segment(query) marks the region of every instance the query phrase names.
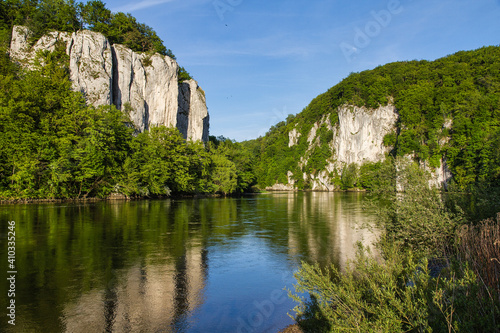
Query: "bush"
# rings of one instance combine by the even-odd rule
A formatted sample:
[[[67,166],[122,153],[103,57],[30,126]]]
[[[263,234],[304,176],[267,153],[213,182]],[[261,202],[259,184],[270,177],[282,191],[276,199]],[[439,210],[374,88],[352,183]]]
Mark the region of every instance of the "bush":
[[[344,190],[352,189],[358,185],[359,169],[357,164],[356,163],[352,163],[348,165],[345,165],[342,171],[341,176],[341,189]]]
[[[295,309],[296,319],[305,332],[450,332],[454,331],[477,332],[498,332],[500,328],[498,321],[500,313],[498,300],[481,296],[478,280],[474,272],[465,265],[458,264],[447,271],[443,270],[439,276],[433,276],[427,259],[420,259],[411,251],[405,251],[393,246],[386,247],[384,263],[377,262],[370,253],[360,246],[355,261],[348,264],[345,272],[340,272],[334,265],[322,270],[318,265],[302,264],[302,268],[294,275],[297,280],[295,287],[297,293],[310,293],[309,301],[289,291],[289,296],[299,303]]]
[[[333,265],[326,268],[303,263],[301,268],[295,275],[297,282],[295,289],[297,293],[309,293],[309,300],[289,291],[290,296],[299,303],[295,309],[296,319],[306,332],[340,332],[347,331],[370,332],[400,332],[404,331],[433,332],[500,332],[500,286],[498,282],[500,273],[500,215],[495,222],[490,219],[479,224],[463,227],[465,220],[458,207],[453,214],[449,208],[452,204],[445,205],[438,191],[429,187],[428,175],[416,164],[400,158],[395,161],[396,176],[387,175],[387,181],[373,193],[381,193],[389,202],[386,206],[378,203],[380,220],[379,225],[385,232],[378,244],[382,260],[377,260],[360,245],[355,261],[349,263],[343,273]],[[494,207],[497,203],[493,196],[491,201],[482,203],[484,207]]]
[[[386,198],[390,199],[390,205],[379,208],[380,227],[385,228],[387,238],[409,249],[426,254],[434,254],[442,252],[444,244],[449,244],[454,239],[455,231],[464,221],[460,211],[453,213],[448,210],[438,190],[429,186],[429,174],[415,163],[399,157],[395,162],[397,171],[396,182],[396,189],[391,193],[386,190]]]
[[[478,226],[468,225],[464,225],[457,234],[458,256],[461,260],[470,264],[475,273],[479,276],[486,287],[500,297],[500,214],[498,212],[497,221],[490,219],[483,221]]]

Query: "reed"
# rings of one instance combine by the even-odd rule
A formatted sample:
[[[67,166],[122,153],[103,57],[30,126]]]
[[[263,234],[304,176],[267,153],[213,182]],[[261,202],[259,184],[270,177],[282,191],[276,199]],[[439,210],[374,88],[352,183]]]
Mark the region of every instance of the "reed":
[[[497,213],[496,222],[493,218],[485,220],[476,225],[465,225],[458,231],[457,248],[458,246],[457,256],[460,261],[468,263],[469,267],[473,270],[482,283],[488,289],[483,291],[500,302],[500,213]]]

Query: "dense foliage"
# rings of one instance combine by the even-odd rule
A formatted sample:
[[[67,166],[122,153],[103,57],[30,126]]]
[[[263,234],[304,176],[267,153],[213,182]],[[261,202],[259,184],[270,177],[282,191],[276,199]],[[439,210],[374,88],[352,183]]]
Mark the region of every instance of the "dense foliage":
[[[290,292],[290,296],[300,304],[295,309],[300,326],[307,332],[349,332],[354,331],[369,332],[500,332],[500,263],[497,259],[500,254],[500,249],[496,243],[500,234],[500,214],[496,221],[492,219],[474,225],[463,211],[457,212],[449,208],[457,203],[454,197],[441,196],[437,189],[428,188],[428,179],[419,165],[410,163],[405,159],[399,158],[394,162],[398,167],[399,173],[385,173],[386,182],[375,191],[386,201],[385,205],[377,204],[380,228],[383,232],[377,247],[378,257],[360,246],[357,257],[342,271],[333,265],[326,267],[304,263],[295,276],[297,280],[296,291],[310,293],[308,299]],[[498,198],[491,197],[483,203],[492,210],[500,210]],[[396,176],[400,186],[396,188]]]
[[[174,193],[234,193],[249,189],[253,184],[253,177],[249,170],[250,156],[243,156],[237,144],[229,140],[212,142],[206,146],[199,142],[186,142],[176,128],[154,127],[135,136],[128,117],[113,106],[92,107],[86,105],[82,95],[71,90],[64,48],[59,48],[56,52],[39,54],[45,65],[28,72],[21,71],[11,64],[12,70],[4,67],[0,80],[0,197],[16,199],[93,197],[103,197],[113,193],[119,193],[129,196],[159,196]]]
[[[308,144],[309,134],[315,124],[333,126],[338,123],[337,107],[347,104],[375,108],[393,102],[400,115],[396,133],[389,133],[384,139],[384,145],[393,148],[391,154],[395,156],[411,155],[418,161],[433,167],[439,166],[441,159],[445,158],[457,185],[462,190],[478,181],[500,182],[500,47],[491,46],[472,51],[465,51],[433,61],[412,61],[392,63],[359,73],[353,73],[341,82],[313,100],[302,112],[271,128],[268,133],[251,144],[258,146],[261,152],[256,168],[256,175],[261,186],[269,186],[286,180],[287,171],[292,171],[301,188],[307,188],[307,184],[301,184],[302,173],[311,174],[324,169],[326,158],[331,158],[334,153],[327,145],[334,137],[317,130],[316,141]],[[288,148],[289,134],[294,130],[301,134],[296,145]],[[337,170],[339,175],[329,175],[333,179],[341,175],[342,170]]]

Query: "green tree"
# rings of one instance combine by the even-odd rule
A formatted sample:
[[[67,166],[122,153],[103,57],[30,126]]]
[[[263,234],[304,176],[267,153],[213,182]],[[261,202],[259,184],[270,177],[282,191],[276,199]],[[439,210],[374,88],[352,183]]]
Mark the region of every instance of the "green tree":
[[[106,35],[108,34],[109,27],[111,23],[112,15],[110,10],[106,8],[104,3],[99,0],[92,0],[84,4],[82,3],[79,4],[79,8],[81,19],[83,24],[83,28],[102,33]]]
[[[212,154],[211,158],[212,162],[212,173],[211,178],[216,192],[221,193],[225,195],[234,193],[236,191],[238,182],[237,181],[237,173],[235,164],[227,158],[226,154],[222,151],[218,151],[216,154]]]
[[[357,164],[356,163],[352,163],[344,166],[342,170],[341,177],[341,189],[346,190],[354,188],[358,185],[359,173],[359,168]]]

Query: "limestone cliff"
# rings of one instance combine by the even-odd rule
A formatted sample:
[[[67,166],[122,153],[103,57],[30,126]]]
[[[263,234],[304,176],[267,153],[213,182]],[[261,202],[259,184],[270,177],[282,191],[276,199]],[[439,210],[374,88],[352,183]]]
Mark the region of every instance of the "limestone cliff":
[[[320,121],[314,123],[309,133],[301,133],[295,128],[289,132],[289,147],[296,145],[300,136],[305,134],[309,146],[304,156],[302,156],[298,166],[302,169],[307,163],[309,158],[315,147],[321,144],[319,138],[319,129],[323,126],[332,133],[329,144],[331,155],[324,170],[320,170],[312,174],[304,173],[300,176],[305,182],[309,182],[311,190],[320,191],[333,191],[338,188],[334,183],[334,175],[339,175],[344,167],[352,163],[359,165],[369,162],[377,162],[384,159],[389,150],[383,143],[384,136],[396,130],[396,123],[398,119],[398,114],[394,105],[390,104],[375,109],[346,105],[339,107],[334,114],[325,114]],[[421,165],[432,174],[431,186],[445,186],[451,178],[451,174],[446,165],[446,161],[442,161],[441,167],[434,169]],[[293,188],[294,184],[290,182],[290,172],[288,176],[289,181],[288,185],[276,184],[275,188],[286,189]],[[339,117],[332,127],[331,117]]]
[[[179,104],[179,111],[177,115],[177,126],[182,134],[185,136],[201,137],[204,142],[208,141],[209,135],[208,129],[209,127],[209,116],[206,104],[205,95],[204,91],[200,88],[195,80],[188,80],[180,83],[178,106]]]
[[[339,122],[337,127],[334,132],[334,138],[333,147],[336,153],[337,167],[339,167],[343,164],[350,164],[352,163],[361,164],[365,162],[375,162],[383,159],[387,150],[383,143],[384,136],[390,132],[395,130],[395,125],[398,118],[394,105],[387,105],[372,110],[361,107],[348,106],[340,107],[338,111],[338,116]]]
[[[143,131],[152,126],[163,125],[178,128],[186,139],[208,141],[209,117],[204,94],[194,80],[178,83],[178,64],[173,58],[156,54],[137,53],[122,45],[113,45],[101,34],[84,30],[74,33],[52,32],[42,37],[32,47],[28,42],[30,31],[25,27],[17,26],[13,28],[10,56],[29,68],[37,52],[41,50],[53,51],[58,42],[64,43],[70,60],[69,66],[71,79],[74,89],[83,93],[88,103],[95,106],[113,104],[119,109],[129,114],[132,122],[139,131]]]

